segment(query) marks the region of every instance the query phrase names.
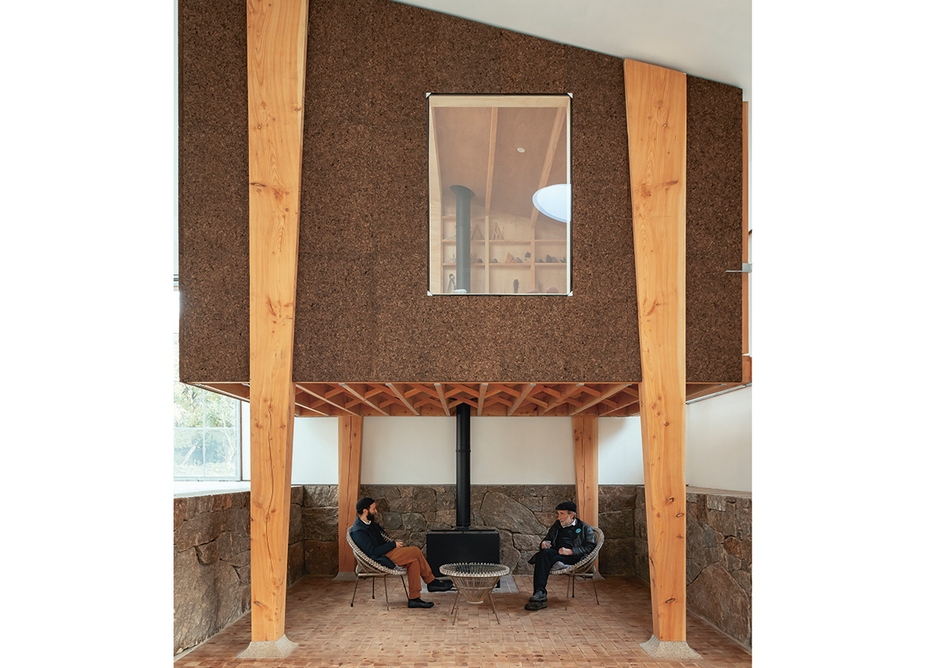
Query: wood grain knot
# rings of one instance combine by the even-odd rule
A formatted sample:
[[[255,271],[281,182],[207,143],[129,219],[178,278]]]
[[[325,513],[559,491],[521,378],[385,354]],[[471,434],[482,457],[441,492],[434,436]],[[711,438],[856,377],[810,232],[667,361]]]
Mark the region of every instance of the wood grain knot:
[[[673,602],[677,599],[673,598],[671,598],[666,601],[665,600],[665,604],[668,604]]]

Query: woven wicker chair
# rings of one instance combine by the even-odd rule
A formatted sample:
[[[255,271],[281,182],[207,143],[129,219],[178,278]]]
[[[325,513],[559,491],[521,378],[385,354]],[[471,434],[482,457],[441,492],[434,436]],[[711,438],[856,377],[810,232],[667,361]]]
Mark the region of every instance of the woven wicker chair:
[[[372,599],[375,599],[374,584],[374,578],[384,578],[385,596],[385,605],[389,613],[389,605],[386,578],[390,576],[400,576],[403,584],[405,595],[408,595],[406,580],[407,569],[400,566],[389,568],[380,564],[366,555],[357,545],[351,537],[351,527],[346,532],[346,539],[352,550],[356,560],[356,583],[351,604],[353,608],[358,583],[363,579],[370,578],[372,582]],[[383,532],[382,537],[388,541],[394,540]]]
[[[592,580],[597,604],[599,604],[595,582],[596,574],[595,561],[604,542],[604,534],[600,528],[593,527],[596,543],[594,549],[574,564],[566,565],[561,562],[556,562],[550,572],[550,576],[563,575],[570,577],[567,583],[567,598],[566,605],[567,609],[570,596],[570,581],[572,584],[572,598],[575,598],[575,581],[576,577],[588,578]]]

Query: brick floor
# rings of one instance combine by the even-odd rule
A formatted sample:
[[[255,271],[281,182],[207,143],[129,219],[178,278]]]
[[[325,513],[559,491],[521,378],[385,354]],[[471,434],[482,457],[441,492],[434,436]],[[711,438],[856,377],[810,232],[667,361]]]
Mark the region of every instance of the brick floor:
[[[489,605],[467,605],[461,600],[455,626],[451,624],[452,593],[423,595],[437,604],[430,610],[408,610],[401,582],[389,579],[390,613],[386,611],[380,582],[372,601],[370,583],[360,584],[353,609],[350,604],[354,582],[334,582],[326,578],[305,578],[288,589],[286,635],[300,646],[285,660],[242,660],[235,657],[250,644],[250,614],[245,616],[200,646],[176,658],[176,668],[265,667],[474,667],[513,668],[532,665],[541,668],[637,668],[654,667],[721,668],[752,667],[752,656],[743,647],[692,614],[688,614],[687,642],[702,658],[691,661],[654,661],[638,644],[651,638],[650,592],[646,585],[633,578],[610,578],[597,582],[600,603],[597,607],[590,582],[577,583],[576,596],[564,611],[565,582],[552,583],[548,608],[530,613],[523,608],[532,592],[531,576],[514,576],[520,593],[497,593],[494,598],[501,622],[499,627]]]

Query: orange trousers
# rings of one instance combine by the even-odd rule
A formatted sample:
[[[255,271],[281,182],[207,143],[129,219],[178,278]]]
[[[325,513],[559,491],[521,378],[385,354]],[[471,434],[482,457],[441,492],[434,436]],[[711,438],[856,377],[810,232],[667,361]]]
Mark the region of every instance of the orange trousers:
[[[428,584],[433,581],[435,577],[420,549],[414,546],[395,548],[386,554],[394,563],[407,569],[408,586],[410,599],[419,598],[421,593],[420,578]]]

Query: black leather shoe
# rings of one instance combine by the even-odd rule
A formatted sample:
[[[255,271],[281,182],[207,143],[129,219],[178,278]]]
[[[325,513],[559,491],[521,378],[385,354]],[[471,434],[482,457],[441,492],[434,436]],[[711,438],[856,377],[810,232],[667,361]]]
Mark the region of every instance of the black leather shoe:
[[[427,584],[427,590],[430,592],[443,592],[451,590],[453,586],[452,582],[447,580],[441,580],[437,578]]]
[[[408,599],[408,608],[432,608],[435,604],[432,602],[423,601],[421,598],[417,598],[413,599]]]
[[[534,611],[543,609],[547,607],[547,602],[545,600],[537,602],[530,602],[525,605],[525,609],[530,611]]]
[[[529,599],[530,603],[535,603],[546,602],[547,598],[547,593],[543,590],[537,590]]]

